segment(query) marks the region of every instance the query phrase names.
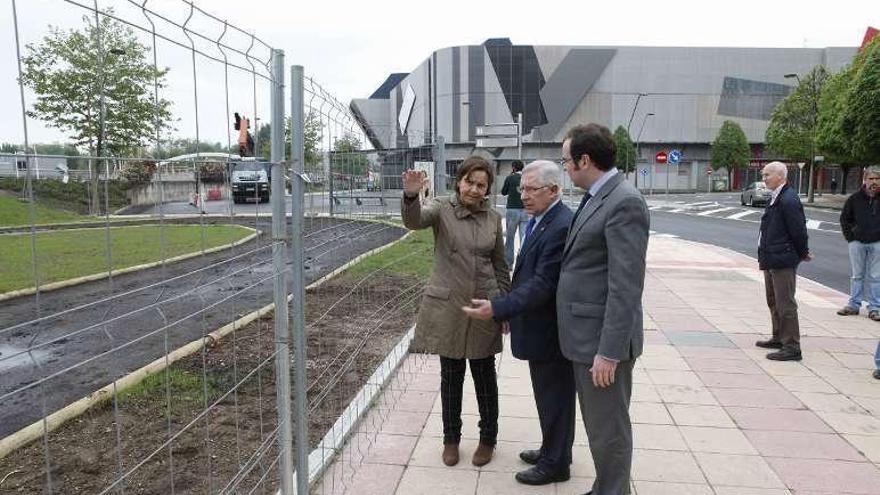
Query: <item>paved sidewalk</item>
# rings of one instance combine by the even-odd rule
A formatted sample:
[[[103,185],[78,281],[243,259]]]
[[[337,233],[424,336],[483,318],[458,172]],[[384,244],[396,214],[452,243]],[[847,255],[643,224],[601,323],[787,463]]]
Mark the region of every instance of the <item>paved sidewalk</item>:
[[[650,240],[645,297],[646,349],[636,364],[632,414],[634,434],[633,494],[642,495],[783,495],[880,494],[880,382],[872,378],[873,353],[880,335],[880,325],[863,316],[839,317],[833,312],[847,301],[845,295],[801,278],[798,285],[804,359],[801,363],[768,361],[753,342],[769,334],[769,315],[764,301],[763,280],[754,260],[726,249],[655,235]],[[466,379],[462,462],[452,469],[442,465],[438,359],[414,354],[403,366],[411,376],[405,391],[391,389],[365,422],[377,431],[358,434],[313,492],[331,494],[582,494],[589,488],[594,472],[579,417],[571,481],[542,487],[519,486],[512,473],[528,467],[516,457],[520,450],[539,447],[540,431],[525,362],[514,359],[506,348],[499,360],[500,430],[495,459],[482,469],[471,466],[470,456],[477,443],[477,410],[471,383]]]

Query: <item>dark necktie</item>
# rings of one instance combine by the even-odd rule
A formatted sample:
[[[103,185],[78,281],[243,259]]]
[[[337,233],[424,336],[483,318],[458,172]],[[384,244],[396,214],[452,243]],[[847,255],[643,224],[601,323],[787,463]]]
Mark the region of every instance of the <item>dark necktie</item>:
[[[577,210],[574,216],[576,218],[592,196],[588,191],[583,197]]]
[[[525,231],[524,240],[528,239],[536,223],[536,221],[535,217],[532,217],[527,224]]]

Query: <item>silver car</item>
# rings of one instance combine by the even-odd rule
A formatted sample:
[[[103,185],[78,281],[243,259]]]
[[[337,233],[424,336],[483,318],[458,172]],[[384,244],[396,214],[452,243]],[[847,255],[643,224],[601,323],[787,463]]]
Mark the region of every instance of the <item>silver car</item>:
[[[753,182],[741,192],[741,204],[750,206],[763,205],[768,204],[771,199],[772,191],[766,187],[765,182]]]

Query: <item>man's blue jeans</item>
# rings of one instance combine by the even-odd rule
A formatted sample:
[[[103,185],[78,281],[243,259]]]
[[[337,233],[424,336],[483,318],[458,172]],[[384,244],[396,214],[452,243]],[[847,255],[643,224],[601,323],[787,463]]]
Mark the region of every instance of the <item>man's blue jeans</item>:
[[[519,230],[519,241],[521,246],[523,241],[526,226],[529,220],[529,216],[524,209],[517,209],[507,208],[505,215],[506,229],[505,252],[505,258],[511,271],[513,270],[514,254],[514,249],[515,235]]]
[[[850,241],[849,246],[849,253],[851,264],[851,296],[847,306],[860,309],[862,300],[867,302],[868,310],[880,310],[880,242],[868,243],[863,243],[859,241]],[[866,288],[867,295],[863,297]]]
[[[880,342],[878,342],[878,345],[876,350],[874,359],[875,361],[875,369],[880,370]]]

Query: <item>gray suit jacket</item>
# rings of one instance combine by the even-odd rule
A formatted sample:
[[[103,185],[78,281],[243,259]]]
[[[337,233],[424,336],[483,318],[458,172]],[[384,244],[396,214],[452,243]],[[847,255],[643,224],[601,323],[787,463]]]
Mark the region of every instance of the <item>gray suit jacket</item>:
[[[575,218],[568,234],[564,250],[556,298],[560,341],[563,354],[572,361],[591,364],[596,354],[620,361],[632,360],[641,354],[643,345],[643,321],[641,300],[645,276],[646,254],[649,231],[649,213],[643,197],[631,184],[625,182],[622,173],[610,178]]]

